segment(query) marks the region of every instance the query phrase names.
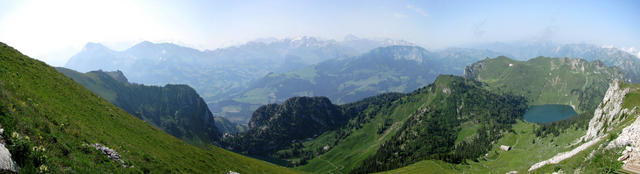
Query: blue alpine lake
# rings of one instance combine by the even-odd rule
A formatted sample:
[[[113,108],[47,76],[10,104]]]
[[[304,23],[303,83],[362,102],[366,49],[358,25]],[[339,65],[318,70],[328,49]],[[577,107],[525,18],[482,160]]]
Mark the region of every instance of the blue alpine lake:
[[[526,121],[538,123],[548,123],[565,119],[569,118],[577,114],[575,110],[571,106],[567,105],[557,104],[546,104],[544,105],[535,105],[530,107],[525,114],[524,117]]]

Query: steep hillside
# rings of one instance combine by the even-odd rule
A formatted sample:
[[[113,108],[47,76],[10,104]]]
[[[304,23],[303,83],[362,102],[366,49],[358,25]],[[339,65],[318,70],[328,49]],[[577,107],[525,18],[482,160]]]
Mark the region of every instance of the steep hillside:
[[[224,137],[224,134],[233,134],[243,132],[247,130],[247,127],[244,125],[234,122],[232,122],[223,117],[216,117],[214,118],[216,126],[218,129],[223,135]]]
[[[265,155],[287,146],[293,141],[300,141],[309,138],[313,138],[321,133],[344,123],[348,118],[344,114],[340,107],[331,103],[326,97],[294,97],[280,104],[271,104],[260,107],[254,113],[249,124],[248,131],[235,139],[229,141],[238,141],[234,145],[234,150],[248,153],[254,155]]]
[[[221,135],[218,130],[214,118],[203,99],[191,88],[186,85],[167,85],[163,87],[155,86],[148,86],[129,83],[124,75],[119,71],[113,72],[93,71],[85,73],[81,73],[65,68],[57,68],[58,71],[73,79],[87,88],[92,91],[133,115],[153,125],[170,134],[193,144],[203,146],[207,144],[214,144],[218,142]]]
[[[486,59],[473,64],[466,68],[464,74],[465,78],[477,80],[487,83],[494,91],[512,93],[510,94],[525,96],[531,105],[549,104],[563,104],[573,106],[576,111],[581,112],[592,110],[600,103],[612,79],[622,78],[622,74],[617,69],[608,67],[598,61],[589,62],[581,59],[557,58],[552,58],[540,57],[526,61],[518,61],[510,59],[506,57],[499,57],[491,59]]]
[[[2,136],[12,156],[20,167],[20,173],[34,173],[38,170],[54,173],[92,173],[97,171],[109,173],[222,173],[230,170],[245,173],[294,173],[294,171],[236,154],[211,146],[207,150],[195,147],[165,133],[109,103],[44,63],[27,57],[7,45],[0,42],[0,123],[4,129]],[[92,146],[95,142],[115,150],[119,155],[120,160],[112,160]]]
[[[231,101],[222,101],[211,106],[212,110],[234,120],[249,120],[248,116],[257,106],[269,103],[280,102],[295,96],[327,96],[334,102],[340,104],[352,102],[386,92],[409,92],[431,83],[440,74],[461,74],[465,66],[488,56],[498,56],[499,54],[492,52],[468,49],[448,49],[436,52],[430,52],[420,47],[412,46],[392,46],[375,49],[365,54],[351,58],[328,60],[315,65],[284,73],[275,73],[269,74],[253,83],[248,89],[232,97]]]

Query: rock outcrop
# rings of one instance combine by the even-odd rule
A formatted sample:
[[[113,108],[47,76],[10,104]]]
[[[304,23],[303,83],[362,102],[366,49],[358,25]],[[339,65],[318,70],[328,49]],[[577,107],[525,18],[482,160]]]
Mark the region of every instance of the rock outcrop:
[[[126,166],[126,165],[125,161],[121,159],[120,155],[114,150],[110,148],[97,143],[92,145],[90,146],[92,146],[103,153],[103,154],[107,156],[112,160],[114,160],[120,162],[125,168]]]
[[[528,171],[532,171],[548,164],[556,164],[566,159],[570,158],[576,154],[594,145],[599,143],[608,132],[616,127],[625,120],[622,117],[631,113],[634,113],[635,109],[632,111],[622,107],[623,102],[626,95],[630,90],[629,88],[621,89],[620,86],[620,81],[616,79],[612,82],[603,99],[603,100],[595,110],[593,118],[590,120],[588,129],[585,135],[577,140],[575,144],[586,142],[570,151],[560,153],[549,159],[537,163],[531,166]],[[638,137],[638,134],[633,135]]]
[[[614,80],[611,84],[599,106],[595,110],[593,118],[590,120],[588,129],[585,135],[578,140],[579,142],[588,141],[597,137],[604,135],[608,131],[614,128],[621,123],[624,119],[619,118],[632,112],[627,109],[623,109],[622,106],[624,98],[629,91],[629,88],[621,89],[619,80]]]
[[[619,157],[618,160],[624,162],[623,168],[629,171],[640,172],[640,119],[637,119],[637,107],[634,107],[630,112],[624,112],[629,109],[623,109],[623,115],[625,114],[630,118],[635,118],[635,121],[631,124],[623,129],[617,137],[617,138],[608,143],[606,147],[607,149],[620,147],[624,147],[625,150],[622,151],[622,156]],[[624,120],[623,118],[619,120]]]
[[[7,148],[6,148],[4,143],[4,139],[1,135],[2,135],[4,130],[3,130],[1,126],[0,125],[0,173],[3,173],[3,171],[17,172],[19,168],[15,161],[11,158],[11,154]]]

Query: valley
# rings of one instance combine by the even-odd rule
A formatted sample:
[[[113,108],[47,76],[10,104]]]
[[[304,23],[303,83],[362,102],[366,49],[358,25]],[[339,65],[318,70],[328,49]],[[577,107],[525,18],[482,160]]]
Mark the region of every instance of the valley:
[[[0,173],[101,173],[270,174],[368,174],[372,173],[397,174],[620,174],[640,173],[640,24],[640,0],[495,1],[321,1],[315,0],[182,1],[174,0],[152,1],[65,0],[51,1],[23,0],[19,1],[0,1]]]

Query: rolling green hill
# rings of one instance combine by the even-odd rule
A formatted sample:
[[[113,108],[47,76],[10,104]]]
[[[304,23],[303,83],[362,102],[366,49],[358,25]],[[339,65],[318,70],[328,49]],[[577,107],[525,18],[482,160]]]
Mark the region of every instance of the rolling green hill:
[[[186,85],[165,85],[164,87],[154,86],[148,86],[129,83],[124,75],[119,71],[113,72],[93,71],[85,73],[81,73],[65,68],[55,68],[60,72],[73,79],[87,88],[92,91],[133,115],[157,127],[170,134],[195,145],[204,146],[207,144],[216,144],[219,140],[221,135],[218,130],[214,118],[203,99],[191,88]]]
[[[599,61],[590,62],[580,59],[539,57],[526,61],[518,61],[505,57],[499,57],[491,59],[486,59],[473,64],[467,67],[464,74],[465,78],[477,80],[487,83],[493,91],[500,92],[505,92],[517,95],[525,96],[531,105],[550,104],[560,104],[571,105],[576,111],[581,112],[592,110],[601,102],[611,80],[618,78],[622,80],[622,75],[616,68],[608,67]]]
[[[48,172],[55,173],[92,173],[97,171],[108,173],[223,173],[231,170],[243,173],[297,173],[292,170],[246,157],[212,146],[205,149],[198,148],[165,133],[111,104],[44,63],[25,56],[16,50],[0,42],[0,123],[4,130],[2,135],[12,155],[20,167],[20,173],[34,173],[45,165]],[[110,159],[89,145],[99,143],[113,149],[118,152],[126,167],[119,162]]]

